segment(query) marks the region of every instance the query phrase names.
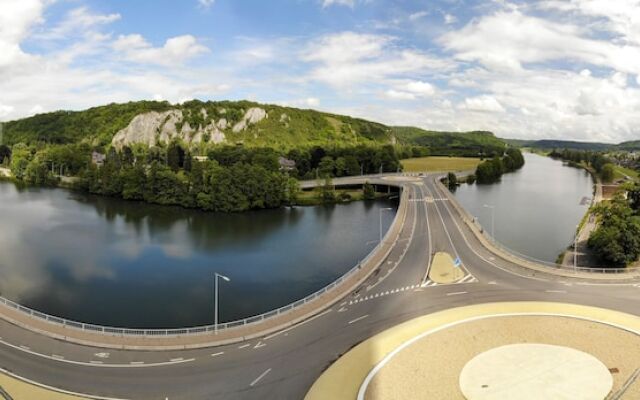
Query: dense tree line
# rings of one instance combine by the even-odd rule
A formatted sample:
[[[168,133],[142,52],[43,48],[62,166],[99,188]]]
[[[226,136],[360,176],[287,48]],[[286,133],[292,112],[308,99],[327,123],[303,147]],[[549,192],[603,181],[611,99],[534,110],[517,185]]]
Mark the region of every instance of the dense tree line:
[[[554,149],[549,155],[550,157],[563,160],[569,162],[569,165],[576,166],[576,167],[582,165],[590,166],[600,177],[604,182],[611,182],[614,177],[614,166],[610,159],[601,153],[592,151],[576,150],[565,149],[561,150]]]
[[[141,200],[151,203],[165,205],[174,205],[211,211],[236,212],[253,209],[274,208],[294,203],[299,189],[296,181],[278,170],[274,165],[270,168],[241,161],[225,166],[214,160],[194,161],[187,152],[180,156],[181,150],[171,150],[171,145],[166,153],[167,163],[154,159],[155,155],[151,151],[146,162],[132,161],[127,157],[128,151],[110,152],[103,166],[99,168],[92,166],[84,170],[76,187],[91,193],[117,197],[129,200]]]
[[[476,170],[475,177],[479,183],[490,183],[498,181],[503,174],[520,169],[524,164],[524,158],[520,150],[516,148],[509,148],[502,157],[495,157],[479,164]]]
[[[590,236],[588,243],[605,265],[616,267],[623,267],[637,260],[640,255],[640,216],[638,212],[640,193],[640,187],[636,186],[629,193],[629,201],[619,196],[610,202],[598,205],[595,211],[599,218],[599,226]]]

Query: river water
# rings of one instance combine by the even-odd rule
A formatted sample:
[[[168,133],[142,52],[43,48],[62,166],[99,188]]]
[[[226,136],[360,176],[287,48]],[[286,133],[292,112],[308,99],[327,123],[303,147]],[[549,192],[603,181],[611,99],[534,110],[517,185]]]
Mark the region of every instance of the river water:
[[[527,256],[552,263],[572,242],[576,228],[588,208],[588,203],[583,200],[592,198],[593,184],[591,176],[584,170],[563,165],[561,161],[530,153],[525,153],[525,166],[518,171],[503,175],[499,183],[482,185],[476,184],[471,185],[463,184],[455,192],[456,199],[473,215],[477,217],[484,229],[490,233],[492,229],[491,209],[485,206],[493,206],[495,214],[495,237],[500,244]]]
[[[194,326],[212,323],[214,314],[214,271],[228,276],[232,282],[220,282],[220,322],[229,321],[262,313],[300,299],[323,287],[346,272],[371,251],[375,244],[366,242],[378,239],[380,207],[397,207],[397,200],[380,200],[332,206],[303,207],[232,214],[209,213],[85,195],[61,189],[21,189],[7,182],[0,184],[0,295],[46,313],[84,322],[116,326],[158,328]],[[394,216],[394,212],[383,212],[383,231],[387,229]]]

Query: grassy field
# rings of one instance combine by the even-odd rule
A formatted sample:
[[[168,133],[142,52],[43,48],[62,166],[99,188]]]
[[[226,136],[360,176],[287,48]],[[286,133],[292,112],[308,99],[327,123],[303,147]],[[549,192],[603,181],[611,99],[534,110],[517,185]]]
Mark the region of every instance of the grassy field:
[[[364,196],[362,189],[335,189],[335,195],[338,203],[342,202],[357,201],[363,200]],[[316,189],[317,190],[311,190],[301,191],[298,195],[297,205],[303,206],[323,204],[320,195],[320,191]],[[376,192],[376,198],[383,198],[389,196],[386,193]],[[341,200],[340,200],[344,194],[350,196]]]
[[[614,168],[614,180],[622,179],[626,176],[630,176],[632,178],[637,181],[639,178],[639,173],[636,171],[616,165]]]
[[[406,159],[401,161],[405,172],[442,171],[457,171],[474,170],[481,161],[479,158],[447,157],[423,157],[421,158],[416,158]]]

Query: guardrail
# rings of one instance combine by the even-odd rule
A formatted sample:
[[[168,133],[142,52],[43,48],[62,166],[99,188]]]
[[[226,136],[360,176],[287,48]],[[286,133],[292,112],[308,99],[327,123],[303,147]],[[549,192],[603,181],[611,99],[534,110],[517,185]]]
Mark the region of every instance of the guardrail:
[[[400,196],[400,203],[393,222],[383,238],[365,258],[336,280],[319,290],[298,301],[271,311],[258,315],[230,322],[209,325],[187,328],[165,329],[137,329],[112,327],[79,322],[49,315],[19,304],[0,296],[0,303],[6,306],[31,317],[61,326],[88,332],[122,336],[133,336],[137,337],[148,336],[162,336],[195,335],[238,328],[257,323],[291,312],[306,304],[335,289],[357,272],[375,255],[389,239],[389,236],[393,234],[397,221],[403,219],[406,214],[407,202],[406,197]]]
[[[519,261],[525,263],[533,263],[543,267],[566,271],[575,273],[580,272],[604,274],[611,273],[615,274],[622,273],[631,273],[640,270],[640,267],[615,268],[611,267],[571,267],[556,263],[541,260],[525,255],[507,247],[500,243],[487,232],[479,223],[476,217],[470,215],[467,210],[458,203],[453,194],[442,184],[441,179],[445,176],[437,176],[435,179],[438,187],[446,196],[465,222],[473,224],[480,232],[484,238],[490,242],[493,246]]]

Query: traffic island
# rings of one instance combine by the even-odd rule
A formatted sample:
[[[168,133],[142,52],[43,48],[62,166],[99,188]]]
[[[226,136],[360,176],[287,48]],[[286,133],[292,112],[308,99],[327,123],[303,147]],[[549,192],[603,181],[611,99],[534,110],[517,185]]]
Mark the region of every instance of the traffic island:
[[[38,399],[43,400],[88,400],[88,398],[67,393],[26,381],[18,378],[0,369],[0,399],[9,398],[13,400],[34,400]]]
[[[360,400],[441,398],[462,400],[501,399],[506,397],[491,396],[488,389],[485,397],[474,397],[476,392],[466,392],[460,387],[476,381],[463,378],[465,366],[472,365],[475,358],[509,345],[532,344],[546,346],[557,346],[557,350],[539,356],[539,365],[529,356],[530,366],[510,354],[501,362],[504,379],[494,377],[480,385],[480,389],[487,389],[498,382],[504,387],[519,387],[520,392],[527,391],[530,395],[524,398],[564,399],[571,398],[591,399],[618,398],[640,398],[640,382],[636,381],[640,357],[640,317],[605,309],[560,303],[530,302],[509,302],[484,304],[451,309],[417,318],[387,330],[363,342],[337,360],[315,383],[306,396],[306,400],[327,399],[356,399]],[[542,385],[534,381],[535,375],[520,375],[525,381],[509,381],[506,377],[515,377],[519,370],[534,369],[550,361],[545,357],[551,357],[560,369],[548,372],[544,379],[558,380],[555,391],[545,391],[553,385]],[[577,382],[600,381],[599,387],[584,385],[594,397],[565,396]],[[592,366],[574,367],[586,359],[591,360]],[[561,358],[567,354],[581,354],[585,358]],[[489,378],[492,372],[501,373],[484,368],[484,378]]]
[[[465,272],[460,267],[456,265],[451,255],[445,252],[437,252],[433,257],[428,276],[431,281],[440,284],[448,284],[453,283],[461,279],[465,276]]]

